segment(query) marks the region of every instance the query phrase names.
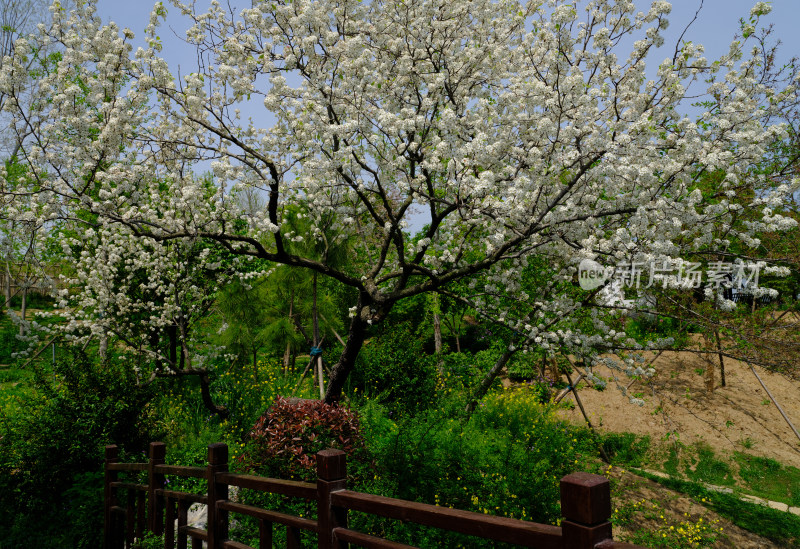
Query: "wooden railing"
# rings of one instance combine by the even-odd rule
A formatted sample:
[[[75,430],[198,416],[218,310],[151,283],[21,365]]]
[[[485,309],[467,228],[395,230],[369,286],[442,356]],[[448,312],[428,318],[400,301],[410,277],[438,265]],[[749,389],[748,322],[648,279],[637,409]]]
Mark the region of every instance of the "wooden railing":
[[[148,463],[119,463],[117,446],[106,446],[105,476],[105,549],[129,549],[148,532],[163,535],[165,549],[186,549],[189,538],[193,549],[253,549],[246,545],[229,539],[229,514],[234,513],[256,518],[259,525],[259,549],[272,548],[273,524],[285,525],[286,531],[286,546],[293,549],[301,546],[301,529],[316,533],[318,547],[323,549],[344,548],[349,544],[369,548],[404,548],[411,547],[348,528],[348,511],[355,511],[461,533],[485,539],[544,549],[637,549],[632,545],[612,540],[610,487],[607,478],[586,473],[574,473],[563,478],[560,485],[563,520],[559,527],[350,491],[346,487],[346,453],[331,449],[317,453],[317,483],[309,483],[230,473],[228,469],[228,447],[223,443],[208,446],[208,465],[204,467],[186,467],[165,465],[166,447],[162,442],[150,443]],[[317,520],[246,505],[229,500],[229,487],[278,494],[317,503]],[[206,495],[201,495],[166,489],[166,476],[206,479]],[[204,530],[187,524],[189,506],[195,503],[207,505],[207,524]],[[146,484],[119,481],[121,472],[148,478]]]

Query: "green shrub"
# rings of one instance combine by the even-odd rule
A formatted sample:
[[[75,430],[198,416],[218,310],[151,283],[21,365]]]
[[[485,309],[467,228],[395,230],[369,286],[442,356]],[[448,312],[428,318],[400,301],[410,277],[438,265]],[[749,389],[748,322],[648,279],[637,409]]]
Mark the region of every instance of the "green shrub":
[[[153,395],[153,388],[137,387],[134,374],[119,361],[109,360],[102,363],[78,351],[71,351],[68,358],[56,362],[55,371],[35,370],[34,375],[35,392],[22,397],[14,415],[0,414],[0,505],[4,511],[0,520],[0,545],[7,544],[14,547],[61,547],[94,548],[101,546],[102,514],[102,494],[101,471],[104,445],[114,443],[131,452],[141,453],[156,431],[156,423],[149,403]],[[43,524],[41,517],[49,517]]]
[[[371,452],[376,458],[376,474],[355,489],[403,499],[546,523],[556,523],[560,517],[559,479],[572,471],[591,469],[594,456],[593,443],[585,431],[576,429],[556,419],[552,408],[541,404],[535,391],[523,390],[496,392],[487,396],[468,420],[448,409],[431,409],[412,418],[391,419],[387,407],[375,402],[365,403],[361,409],[364,430]],[[392,522],[355,513],[351,521],[360,529],[398,541],[424,547],[486,547],[486,542],[429,528]]]
[[[394,326],[367,342],[359,354],[355,367],[348,381],[348,392],[355,391],[377,400],[385,405],[395,414],[415,414],[429,407],[436,399],[437,372],[435,358],[424,353],[422,339],[414,335],[408,324]]]
[[[269,407],[278,396],[292,394],[299,397],[311,397],[314,389],[310,384],[301,386],[295,391],[299,374],[283,374],[280,360],[271,358],[258,360],[256,378],[251,367],[244,368],[237,365],[217,365],[211,384],[213,398],[217,403],[226,405],[230,416],[222,422],[225,439],[233,444],[233,456],[238,455],[238,447],[248,439],[248,434],[256,421]],[[194,432],[200,432],[210,420],[208,410],[203,406],[198,388],[184,385],[174,387],[173,392],[174,396],[172,408],[179,424],[195,423]],[[185,409],[187,404],[191,406],[190,410]]]

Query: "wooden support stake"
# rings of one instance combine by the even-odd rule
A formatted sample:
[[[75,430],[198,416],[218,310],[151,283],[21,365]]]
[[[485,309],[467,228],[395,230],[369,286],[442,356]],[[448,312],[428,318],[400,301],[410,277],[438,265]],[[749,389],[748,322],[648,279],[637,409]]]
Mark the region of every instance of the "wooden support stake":
[[[594,435],[600,453],[602,458],[606,463],[610,463],[610,459],[605,450],[602,443],[602,439],[592,424],[587,414],[578,394],[577,385],[572,383],[571,377],[569,372],[567,372],[566,376],[570,385],[572,388],[572,392],[587,425]]]
[[[163,489],[165,485],[165,480],[164,475],[155,473],[155,466],[160,465],[165,463],[166,447],[164,443],[160,442],[152,442],[149,447],[148,476],[148,530],[156,535],[163,535],[163,503],[160,498],[156,496],[156,490]]]

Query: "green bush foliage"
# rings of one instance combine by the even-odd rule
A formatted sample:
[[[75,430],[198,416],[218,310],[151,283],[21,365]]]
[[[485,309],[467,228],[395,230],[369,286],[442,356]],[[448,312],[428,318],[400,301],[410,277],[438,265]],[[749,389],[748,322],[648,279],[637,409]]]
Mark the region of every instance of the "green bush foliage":
[[[436,398],[437,373],[435,357],[424,353],[422,339],[414,334],[409,324],[402,324],[388,329],[366,343],[360,353],[354,370],[349,379],[349,389],[378,400],[395,413],[414,414],[431,406]]]
[[[20,341],[17,337],[19,330],[18,326],[14,324],[9,316],[5,315],[0,315],[0,364],[9,364],[15,360],[13,354],[24,350],[28,347],[24,342]]]
[[[468,420],[459,416],[457,407],[431,409],[412,419],[404,418],[396,422],[389,417],[390,410],[376,401],[365,402],[361,408],[365,436],[376,461],[376,475],[355,489],[404,499],[546,523],[557,523],[560,517],[559,479],[570,472],[593,468],[594,453],[592,440],[585,431],[577,431],[555,418],[554,408],[541,404],[535,391],[523,389],[491,393]],[[352,521],[357,527],[394,540],[422,547],[485,547],[485,541],[408,524],[394,523],[365,515],[354,514]]]
[[[54,371],[37,368],[34,373],[35,391],[24,396],[16,409],[25,412],[7,415],[5,406],[0,417],[0,506],[4,511],[0,518],[1,546],[7,544],[15,548],[61,547],[94,548],[101,546],[102,516],[102,463],[104,445],[113,443],[132,453],[142,453],[148,442],[158,436],[157,424],[149,404],[153,396],[153,388],[137,387],[133,372],[119,361],[111,360],[104,362],[92,360],[79,350],[56,362]]]

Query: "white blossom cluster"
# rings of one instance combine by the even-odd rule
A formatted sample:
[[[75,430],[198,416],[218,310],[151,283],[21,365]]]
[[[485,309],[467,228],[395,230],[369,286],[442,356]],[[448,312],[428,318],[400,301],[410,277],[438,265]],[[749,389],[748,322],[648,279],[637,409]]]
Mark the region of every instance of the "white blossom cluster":
[[[314,269],[358,290],[360,302],[349,311],[355,324],[380,320],[397,300],[478,275],[475,304],[521,333],[524,344],[546,349],[567,348],[583,353],[618,340],[621,334],[564,324],[585,308],[560,290],[584,257],[615,265],[621,261],[677,261],[685,251],[724,244],[716,231],[754,243],[758,231],[786,229],[794,223],[777,210],[794,185],[775,186],[754,168],[784,128],[763,123],[772,109],[795,96],[795,89],[770,90],[758,77],[758,60],[740,40],[716,63],[704,59],[702,46],[687,41],[648,78],[645,68],[647,54],[662,43],[671,4],[659,0],[639,14],[631,1],[401,0],[261,0],[234,17],[216,0],[206,13],[197,13],[192,5],[174,4],[191,21],[186,36],[204,63],[178,80],[161,56],[157,33],[166,8],[158,4],[145,31],[149,46],[132,52],[130,30],[101,24],[91,0],[69,15],[55,8],[52,23],[15,47],[15,57],[3,62],[0,91],[10,98],[4,106],[24,140],[24,159],[32,182],[29,195],[43,223],[67,223],[64,244],[78,250],[75,281],[83,292],[61,296],[76,312],[67,329],[83,336],[110,328],[108,317],[130,316],[157,328],[171,321],[193,297],[192,287],[177,289],[191,269],[209,268],[207,257],[185,258],[197,238],[218,241],[232,252]],[[352,239],[358,265],[338,272],[314,258],[291,253],[289,242],[322,240],[321,220],[333,218],[336,237]],[[62,57],[37,80],[32,110],[13,100],[30,78],[24,60],[43,46],[57,45]],[[530,296],[522,292],[527,261],[544,257],[552,276]],[[307,235],[292,232],[283,215],[286,206],[302,202],[311,221]],[[680,113],[691,90],[714,100],[698,120]],[[250,187],[265,193],[264,209],[245,213],[234,195]],[[423,210],[432,221],[417,241],[404,232],[412,215]],[[743,208],[762,212],[746,226],[733,225],[734,213]],[[743,184],[767,190],[744,202],[736,192]],[[16,215],[6,180],[0,180],[7,215]],[[136,283],[159,298],[131,291],[134,273],[147,273]],[[703,175],[715,174],[714,192],[703,192]],[[245,118],[240,113],[256,104],[264,115]],[[756,18],[768,12],[768,5],[759,1],[751,15]],[[211,179],[195,176],[210,161]],[[603,328],[601,315],[587,321]]]

